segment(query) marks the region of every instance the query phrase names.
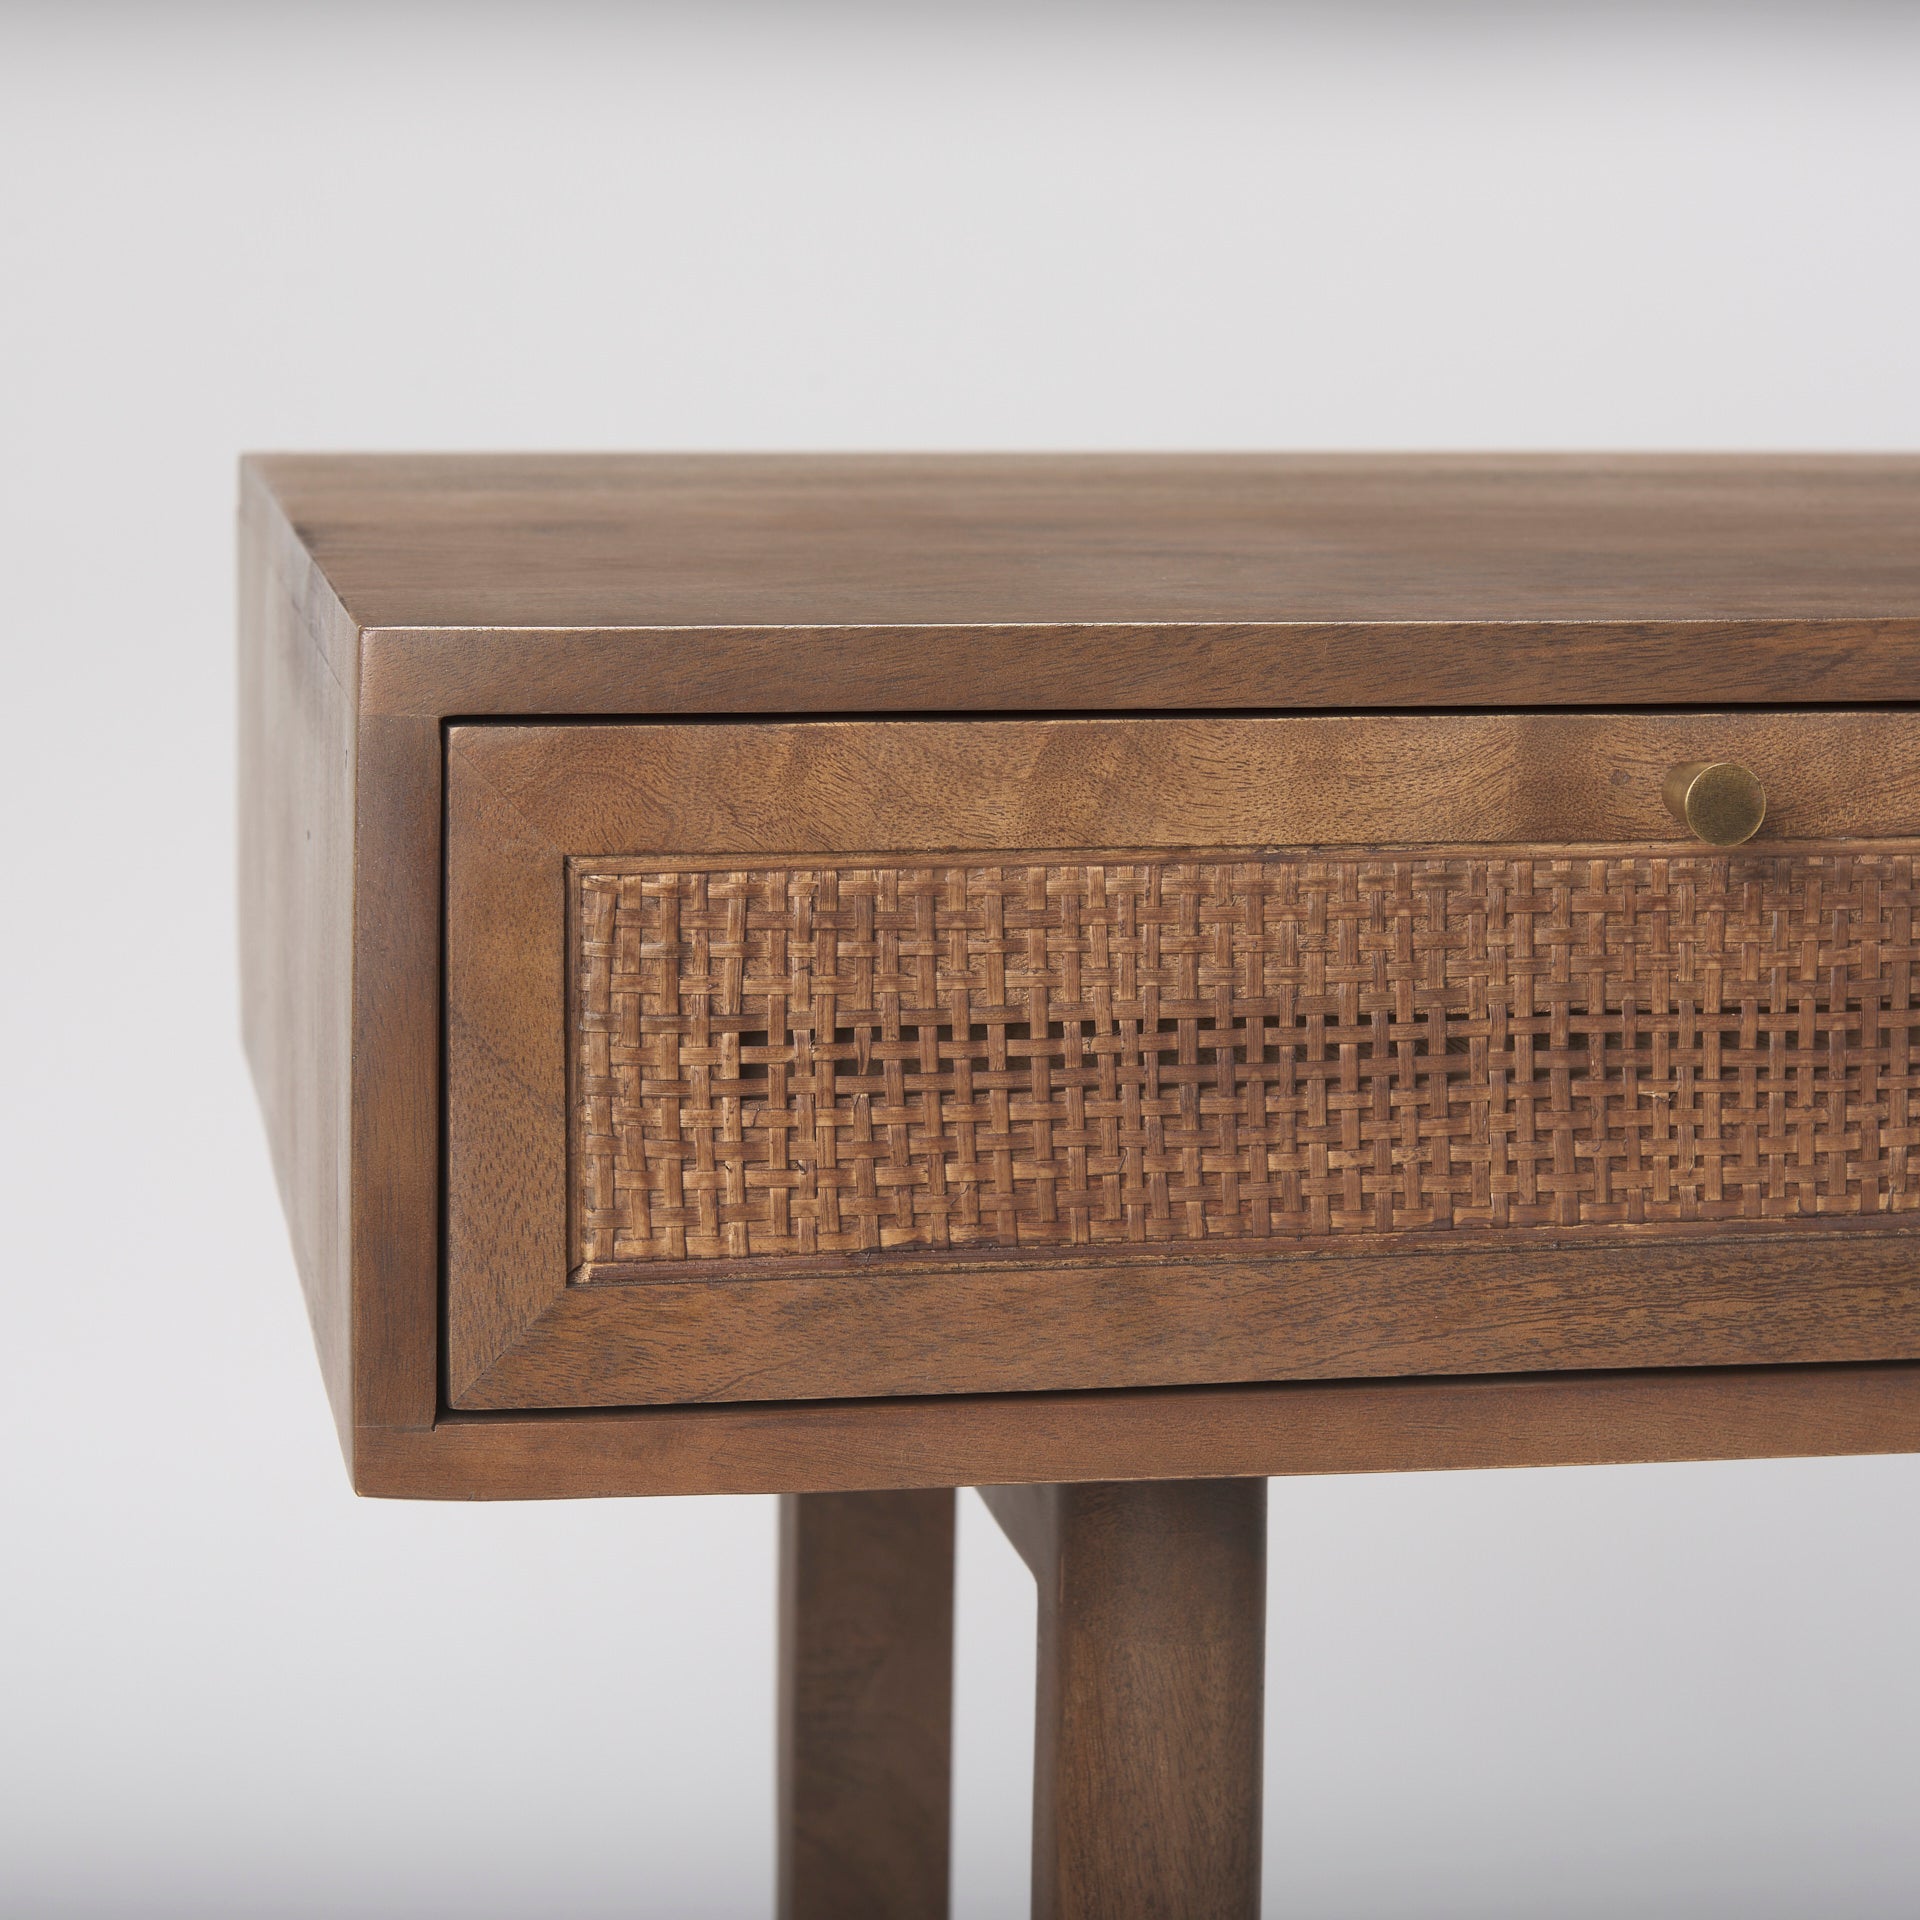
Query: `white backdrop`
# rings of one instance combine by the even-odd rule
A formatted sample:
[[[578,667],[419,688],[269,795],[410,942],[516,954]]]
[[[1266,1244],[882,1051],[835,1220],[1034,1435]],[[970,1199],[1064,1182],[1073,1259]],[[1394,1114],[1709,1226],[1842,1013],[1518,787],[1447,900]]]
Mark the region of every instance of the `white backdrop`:
[[[1920,447],[1920,40],[1909,9],[1631,8],[966,7],[0,8],[0,546],[6,890],[0,1070],[0,1911],[25,1916],[744,1916],[766,1912],[771,1878],[772,1505],[754,1500],[471,1507],[354,1503],[345,1490],[234,1032],[231,857],[231,464],[240,447]],[[1283,1482],[1273,1488],[1268,1907],[1300,1916],[1907,1916],[1920,1909],[1920,1459]],[[986,1920],[1023,1906],[1033,1604],[1023,1571],[970,1502],[962,1536],[957,1911]]]

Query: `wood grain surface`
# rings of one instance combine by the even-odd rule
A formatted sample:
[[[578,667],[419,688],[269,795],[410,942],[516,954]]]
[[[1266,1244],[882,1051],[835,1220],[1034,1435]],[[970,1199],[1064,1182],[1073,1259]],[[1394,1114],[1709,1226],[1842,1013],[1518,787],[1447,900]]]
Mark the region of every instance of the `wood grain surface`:
[[[789,1495],[781,1502],[777,1864],[777,1911],[783,1920],[941,1920],[948,1910],[951,1781],[955,1517],[951,1490]]]
[[[317,553],[363,630],[364,710],[418,715],[1415,707],[1907,701],[1920,681],[1920,462],[1908,456],[1237,456],[271,457],[249,463],[248,483],[284,503],[290,541]]]
[[[873,1486],[1003,1479],[1889,1450],[1918,1445],[1910,1369],[1798,1368],[1471,1387],[1443,1380],[1365,1388],[1368,1420],[1299,1432],[1281,1410],[1347,1387],[1225,1387],[1130,1393],[463,1417],[446,1412],[440,1366],[442,762],[445,723],[469,717],[1403,708],[1862,706],[1909,703],[1920,680],[1913,527],[1920,463],[1909,459],[1089,461],[984,463],[653,462],[321,457],[247,462],[242,482],[243,833],[243,931],[248,1037],[328,1384],[358,1487],[412,1497]],[[1864,733],[1850,759],[1856,792],[1897,799],[1898,782]],[[691,543],[646,537],[665,494],[711,522]],[[1135,817],[1150,813],[1151,767],[1112,788]],[[726,823],[726,847],[766,851],[745,808]],[[1521,797],[1539,820],[1565,816],[1552,781]],[[829,827],[841,801],[819,784],[806,791]]]
[[[987,1265],[956,1261],[916,1268],[560,1287],[490,1368],[459,1389],[455,1405],[474,1410],[984,1392],[1585,1368],[1920,1359],[1920,1236],[1821,1229],[1597,1246],[1542,1238],[1519,1250],[1464,1244],[1362,1255],[1268,1254],[1196,1260],[1048,1259]]]
[[[355,1436],[354,1483],[363,1494],[402,1498],[535,1498],[948,1486],[1049,1480],[1062,1473],[1084,1479],[1450,1470],[1920,1452],[1920,1364],[1882,1364],[1671,1369],[1107,1391],[626,1409],[596,1413],[445,1414],[428,1429],[364,1428]]]
[[[1359,455],[883,455],[268,456],[256,466],[358,623],[373,627],[719,627],[749,625],[1558,622],[1920,619],[1920,462],[1909,456]]]
[[[665,724],[455,725],[448,729],[448,766],[484,784],[554,846],[590,858],[674,852],[723,868],[737,855],[1158,848],[1287,849],[1395,846],[1694,846],[1664,808],[1661,781],[1677,759],[1728,758],[1752,766],[1768,791],[1768,816],[1752,846],[1829,838],[1896,838],[1920,833],[1920,716],[1903,710],[1639,711],[1589,713],[1413,714]]]
[[[243,641],[239,654],[238,863],[242,1035],[261,1106],[322,1369],[344,1440],[351,1432],[354,1288],[349,1169],[354,1151],[352,1010],[355,756],[355,657],[324,588],[297,552],[278,551],[258,510],[241,518],[239,591]]]
[[[1036,1577],[1039,1600],[1032,1911],[1037,1920],[1155,1920],[1175,1914],[1201,1920],[1249,1920],[1259,1912],[1265,1631],[1267,1491],[1262,1480],[1213,1479],[981,1489]]]
[[[1884,857],[1790,836],[1903,826],[1909,788],[1920,802],[1920,720],[1894,712],[1389,717],[668,726],[462,726],[450,729],[447,999],[449,1399],[464,1410],[1016,1390],[1577,1367],[1920,1358],[1920,1268],[1876,1190],[1842,1261],[1825,1249],[1847,1221],[1815,1204],[1800,1221],[1711,1217],[1727,1192],[1773,1176],[1759,1164],[1760,1116],[1779,1176],[1816,1135],[1829,1147],[1794,1176],[1856,1189],[1860,1165],[1904,1166],[1907,1029],[1899,1025],[1910,914],[1874,880],[1871,926],[1830,928],[1833,865]],[[1705,857],[1675,844],[1652,775],[1702,740],[1779,773],[1777,834],[1731,858],[1820,906],[1809,960],[1802,913],[1764,906],[1759,949],[1721,881],[1637,911],[1620,887],[1567,896],[1543,954],[1542,1108],[1508,1109],[1508,1071],[1484,1067],[1518,1133],[1460,1122],[1504,1166],[1546,1141],[1546,1210],[1499,1246],[1428,1247],[1418,1231],[1372,1235],[1365,1258],[1216,1244],[1128,1248],[1124,1268],[1063,1245],[1054,1265],[885,1249],[791,1260],[767,1278],[750,1258],[621,1284],[568,1285],[568,860],[602,873],[637,849],[738,862],[741,851],[984,848],[1003,861],[1113,826],[1119,846],[1245,847],[1261,824],[1285,847],[1350,828],[1416,843],[1483,835],[1478,861],[1572,861],[1671,873]],[[1616,973],[1642,941],[1698,956],[1712,978],[1686,1023],[1733,997],[1732,1096],[1714,1092],[1710,1128],[1686,1122],[1683,1152],[1715,1160],[1691,1219],[1620,1218],[1595,1245],[1558,1197],[1593,1190],[1592,1145],[1632,1158],[1625,1125],[1575,1123],[1572,1052],[1552,1040],[1575,997],[1578,951]],[[1395,1112],[1390,1019],[1377,1193],[1391,1197],[1419,1166],[1416,1107]],[[1800,1078],[1761,1094],[1760,1000],[1798,1034]],[[1827,951],[1828,1029],[1774,1002],[1788,973],[1803,980]],[[1501,911],[1480,980],[1531,968],[1532,916],[1518,933]],[[1326,1138],[1364,1160],[1356,1024],[1339,1069],[1355,1097]],[[1599,998],[1599,1018],[1623,1023],[1620,997],[1672,998],[1651,976]],[[1839,1032],[1869,1003],[1894,1009],[1861,1049]],[[1828,979],[1843,948],[1875,979],[1871,995]],[[1754,1119],[1730,1150],[1716,1146],[1722,1110]],[[1787,1097],[1815,1132],[1790,1135]],[[1863,753],[1884,777],[1861,785]]]

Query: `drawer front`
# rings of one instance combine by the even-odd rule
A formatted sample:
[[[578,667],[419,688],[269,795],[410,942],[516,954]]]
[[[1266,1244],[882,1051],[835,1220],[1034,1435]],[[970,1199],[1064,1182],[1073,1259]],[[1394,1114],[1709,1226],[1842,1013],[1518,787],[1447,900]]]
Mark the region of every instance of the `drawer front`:
[[[1905,1357],[1920,1343],[1915,1267],[1913,905],[1920,837],[1920,727],[1900,713],[457,728],[449,757],[449,1353],[455,1405],[561,1405],[1077,1387],[1386,1373]],[[1691,843],[1659,807],[1669,762],[1739,752],[1772,789],[1762,835],[1733,850]]]

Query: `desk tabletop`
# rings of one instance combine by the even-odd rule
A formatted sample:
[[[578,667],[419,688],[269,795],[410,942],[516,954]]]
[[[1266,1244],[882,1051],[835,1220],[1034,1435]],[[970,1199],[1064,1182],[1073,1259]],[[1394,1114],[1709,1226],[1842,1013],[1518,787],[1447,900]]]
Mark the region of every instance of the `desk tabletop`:
[[[380,628],[583,628],[731,626],[1558,623],[1887,621],[1920,624],[1920,458],[1907,456],[1505,455],[615,455],[274,455],[249,462],[358,624]]]

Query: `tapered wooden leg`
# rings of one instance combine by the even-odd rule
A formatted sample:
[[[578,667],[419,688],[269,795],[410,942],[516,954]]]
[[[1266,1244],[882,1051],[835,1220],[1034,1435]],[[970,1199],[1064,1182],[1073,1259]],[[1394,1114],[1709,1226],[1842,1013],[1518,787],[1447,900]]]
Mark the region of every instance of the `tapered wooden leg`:
[[[954,1581],[954,1495],[940,1491],[785,1496],[781,1505],[777,1912],[787,1920],[937,1920],[948,1913]]]
[[[1266,1485],[1258,1479],[982,1489],[983,1495],[1035,1573],[1040,1596],[1032,1912],[1037,1920],[1137,1920],[1173,1915],[1185,1920],[1249,1920],[1259,1909],[1265,1600]]]

